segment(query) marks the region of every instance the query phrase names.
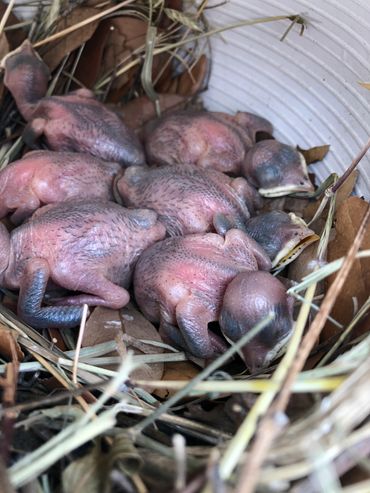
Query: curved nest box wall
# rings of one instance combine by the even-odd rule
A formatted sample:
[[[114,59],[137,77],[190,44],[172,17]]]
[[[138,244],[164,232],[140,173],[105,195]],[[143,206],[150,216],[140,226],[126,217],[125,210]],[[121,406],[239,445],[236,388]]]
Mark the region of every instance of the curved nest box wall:
[[[341,175],[370,136],[370,91],[358,83],[370,81],[370,3],[365,0],[311,2],[303,0],[250,0],[231,0],[223,6],[207,11],[211,27],[229,25],[246,19],[287,14],[300,14],[308,24],[300,37],[301,26],[295,24],[282,43],[280,39],[289,26],[288,21],[281,21],[253,26],[246,26],[212,37],[212,74],[208,90],[204,95],[206,107],[212,110],[230,111],[245,110],[259,113],[274,124],[276,137],[284,142],[304,148],[324,144],[330,144],[330,151],[325,160],[314,168],[321,180],[334,170]],[[363,159],[359,167],[358,194],[370,198],[370,155]]]

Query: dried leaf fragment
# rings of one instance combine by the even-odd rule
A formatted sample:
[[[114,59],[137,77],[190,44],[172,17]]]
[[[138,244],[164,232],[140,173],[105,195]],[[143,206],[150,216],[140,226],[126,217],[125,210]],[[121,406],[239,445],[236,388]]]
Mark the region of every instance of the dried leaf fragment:
[[[202,55],[196,63],[190,68],[187,67],[180,75],[174,78],[167,77],[159,81],[157,88],[158,92],[164,93],[177,94],[189,97],[196,94],[205,88],[205,85],[209,71],[209,62],[206,55]]]
[[[98,21],[93,21],[81,27],[53,43],[48,44],[46,48],[42,50],[42,58],[52,71],[57,67],[64,57],[79,47],[84,43],[89,40],[95,31],[98,25]],[[76,7],[66,16],[60,19],[57,25],[55,32],[59,32],[71,26],[73,26],[93,16],[98,12],[96,9],[88,7]]]
[[[135,82],[139,67],[134,67],[117,77],[115,74],[122,64],[127,64],[135,57],[134,53],[145,47],[145,41],[148,24],[144,20],[128,16],[121,16],[103,20],[94,34],[87,43],[76,71],[76,77],[87,85],[87,87],[92,88],[96,81],[107,76],[111,77],[109,94],[106,101],[113,102],[118,102],[131,86]]]
[[[78,491],[80,493],[99,493],[105,490],[107,479],[107,470],[106,457],[102,454],[96,445],[91,452],[83,457],[76,460],[69,464],[62,473],[63,493],[74,493]]]
[[[288,279],[297,282],[301,282],[303,278],[312,272],[316,262],[317,258],[317,251],[318,247],[316,243],[310,245],[289,265],[288,272]]]
[[[163,349],[147,344],[142,344],[140,339],[161,342],[162,341],[156,328],[137,311],[132,305],[128,305],[121,310],[114,310],[103,307],[96,307],[86,324],[84,336],[82,344],[83,347],[92,346],[106,342],[116,340],[117,344],[116,350],[103,356],[110,356],[123,357],[127,349],[133,349],[135,354],[148,354],[161,353]],[[132,372],[131,377],[138,380],[143,379],[152,379],[157,380],[162,378],[163,370],[163,363],[144,363],[137,369]],[[106,366],[116,368],[118,364],[111,364]]]
[[[20,46],[26,37],[26,31],[21,27],[9,30],[6,29],[5,35],[10,47],[9,50],[13,50]],[[14,13],[15,12],[11,11],[5,25],[5,29],[15,25],[19,25],[20,21]],[[0,2],[0,18],[4,18],[3,17],[8,6],[4,2]]]
[[[370,90],[370,82],[359,82],[360,86],[366,89]]]
[[[116,111],[118,110],[120,115],[126,124],[132,128],[139,131],[148,122],[156,117],[155,105],[153,103],[147,96],[142,96],[131,101],[125,105],[119,108],[115,107]],[[188,99],[183,96],[172,94],[159,94],[159,102],[162,115],[170,112],[179,110],[184,108]]]
[[[145,47],[146,34],[148,25],[145,21],[133,17],[123,16],[107,20],[109,24],[110,33],[105,44],[103,57],[101,61],[101,75],[106,74],[113,70],[115,72],[117,65],[125,60],[127,64],[133,57],[133,52],[141,47]],[[108,100],[114,102],[119,100],[124,93],[126,88],[130,87],[135,78],[133,76],[139,69],[136,67],[121,75],[113,78],[112,86],[112,96]]]
[[[343,288],[336,301],[331,314],[335,319],[345,326],[351,321],[356,311],[365,301],[369,295],[370,291],[370,258],[365,258],[360,260],[356,260],[353,265],[352,270]],[[369,204],[358,197],[352,196],[347,199],[339,208],[336,215],[336,234],[334,239],[329,243],[328,250],[328,262],[332,261],[345,255],[352,244],[365,213]],[[331,336],[338,333],[338,328],[333,327],[329,322],[324,329],[322,336],[324,341]],[[361,249],[370,249],[370,227],[368,227],[362,244]],[[327,285],[330,286],[335,279],[335,275],[328,277]]]
[[[110,34],[110,23],[108,19],[99,23],[99,25],[92,36],[86,43],[77,66],[75,74],[76,79],[80,81],[84,86],[92,90],[96,81],[97,81],[101,66],[105,45]]]
[[[166,363],[163,378],[164,381],[171,380],[182,380],[187,382],[191,380],[199,373],[200,369],[193,363],[189,361],[184,362]],[[171,389],[156,389],[154,392],[156,396],[163,398],[167,398],[176,393],[178,391]]]
[[[324,145],[320,146],[316,146],[308,149],[303,149],[298,146],[297,145],[297,150],[301,152],[305,158],[307,165],[323,160],[327,154],[330,148],[330,145]]]
[[[358,170],[354,169],[352,172],[340,187],[337,191],[336,200],[336,210],[345,202],[352,193],[356,184],[357,179],[359,174]]]
[[[86,324],[84,335],[82,343],[82,347],[93,346],[109,341],[114,340],[121,331],[121,324],[118,310],[101,307],[96,307],[89,318]]]
[[[178,87],[177,94],[185,96],[192,96],[196,94],[204,88],[204,82],[206,78],[208,73],[209,65],[207,57],[203,54],[190,70],[185,72],[180,76],[179,81]]]

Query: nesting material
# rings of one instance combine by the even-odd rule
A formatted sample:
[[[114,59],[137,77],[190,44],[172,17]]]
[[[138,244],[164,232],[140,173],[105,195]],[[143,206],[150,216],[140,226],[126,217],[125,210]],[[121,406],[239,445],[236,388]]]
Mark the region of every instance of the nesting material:
[[[321,490],[368,491],[368,475],[370,399],[368,389],[370,375],[369,292],[370,282],[369,203],[352,195],[356,180],[355,168],[370,147],[369,140],[344,176],[333,175],[319,184],[314,163],[330,155],[329,146],[312,141],[312,149],[297,149],[273,138],[280,131],[246,107],[230,113],[206,112],[201,97],[211,73],[210,37],[234,26],[212,27],[207,21],[208,1],[190,7],[177,1],[129,2],[79,2],[77,7],[60,2],[40,3],[32,20],[18,21],[12,5],[0,5],[0,54],[8,74],[0,84],[1,111],[0,190],[2,217],[0,227],[0,272],[8,272],[1,284],[0,327],[0,385],[3,391],[0,411],[1,475],[8,493],[23,486],[67,493],[123,490],[138,493],[171,491],[304,492]],[[104,204],[98,221],[81,205],[47,205],[16,230],[13,224],[27,219],[35,208],[48,202],[45,190],[73,191],[68,179],[68,159],[82,141],[84,151],[103,147],[103,164],[95,157],[87,158],[73,177],[93,195],[96,187],[131,207],[158,208],[157,212],[125,210],[121,204],[109,205],[116,212],[113,230]],[[283,43],[294,33],[305,35],[306,19],[297,12],[243,21],[243,30],[264,23],[280,26]],[[184,222],[171,214],[167,205],[184,201],[184,188],[192,206],[191,225],[197,218],[201,230],[182,237]],[[103,275],[118,280],[119,300],[109,285],[97,282],[96,272],[107,266],[108,253],[113,260]],[[57,144],[61,146],[58,163],[47,169],[32,160],[48,155]],[[144,149],[153,165],[168,164],[172,169],[168,186],[161,186],[162,168],[145,168]],[[69,119],[87,111],[85,104],[99,110],[89,114],[90,134],[84,125],[71,125]],[[98,139],[111,135],[105,116],[114,128],[124,129],[124,141],[117,155],[117,139]],[[144,255],[132,241],[131,230],[139,231]],[[183,186],[183,175],[200,176],[197,187],[191,181]],[[94,307],[98,298],[111,301],[111,308]],[[29,59],[40,70],[27,79]],[[20,252],[10,246],[20,235],[24,239]],[[138,259],[134,289],[129,287],[133,266]],[[44,264],[38,242],[42,244],[51,265]],[[63,219],[69,241],[55,225]],[[126,231],[120,228],[119,214],[125,215]],[[135,293],[138,306],[125,304]],[[271,39],[271,48],[281,47],[279,39]],[[209,193],[207,204],[202,203],[203,188]],[[24,156],[28,145],[40,149]],[[90,164],[89,180],[81,169]],[[84,247],[74,251],[76,237]],[[60,330],[68,316],[70,329]],[[168,134],[156,133],[167,124]],[[128,249],[119,248],[122,237]]]

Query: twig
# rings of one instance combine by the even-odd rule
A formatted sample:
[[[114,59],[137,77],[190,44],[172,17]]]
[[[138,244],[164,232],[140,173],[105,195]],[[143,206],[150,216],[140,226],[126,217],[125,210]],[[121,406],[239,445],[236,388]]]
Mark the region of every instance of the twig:
[[[362,159],[366,154],[370,147],[370,139],[369,139],[364,146],[353,160],[351,164],[345,172],[338,180],[333,186],[331,189],[331,192],[334,193],[339,189],[352,172],[357,166]]]
[[[51,375],[55,377],[66,389],[71,390],[69,385],[68,384],[56,369],[44,358],[35,352],[30,349],[28,349],[31,354],[51,373]],[[90,409],[87,403],[83,397],[79,395],[75,395],[74,397],[84,411],[86,412]]]
[[[6,22],[7,22],[10,15],[15,2],[15,0],[10,0],[10,1],[4,13],[0,22],[0,35],[3,33]]]
[[[33,47],[36,48],[61,38],[95,21],[100,19],[105,16],[110,14],[129,4],[134,3],[135,0],[126,0],[104,11],[94,15],[82,21],[59,32],[54,34],[43,40],[41,40],[33,44]]]
[[[181,491],[185,487],[186,481],[186,443],[183,435],[177,433],[173,435],[172,442],[174,450],[174,454],[176,462],[177,470],[175,484],[175,491]]]
[[[83,52],[85,48],[86,43],[83,43],[79,48],[72,66],[69,74],[64,73],[68,78],[64,91],[65,95],[66,94],[70,91],[70,87],[72,82],[76,82],[76,78],[74,77],[76,70],[81,58]],[[83,87],[83,83],[82,85],[78,80],[77,82],[79,83],[80,87]]]
[[[3,400],[4,412],[2,420],[2,438],[0,451],[1,458],[6,464],[8,460],[10,447],[12,442],[16,412],[6,408],[14,406],[17,385],[18,369],[19,364],[14,339],[11,333],[7,332],[7,336],[10,345],[12,358],[12,362],[7,364],[6,378],[3,381]]]
[[[97,383],[93,385],[87,385],[83,388],[73,389],[69,391],[59,393],[55,395],[33,401],[27,402],[20,404],[14,405],[8,409],[16,414],[27,411],[49,406],[60,402],[64,400],[70,400],[71,397],[80,396],[90,390],[96,390],[98,387],[101,391],[108,383],[108,381],[97,382]],[[5,414],[5,410],[0,409],[0,417]],[[17,421],[16,428],[20,424]]]
[[[138,474],[133,474],[131,477],[131,479],[136,488],[137,493],[148,493],[148,490],[145,484],[141,478]]]
[[[78,338],[76,347],[75,351],[75,355],[73,363],[72,376],[72,380],[75,385],[78,385],[77,376],[80,351],[84,334],[86,323],[87,316],[88,312],[88,305],[84,303],[83,308],[82,315],[80,325]]]

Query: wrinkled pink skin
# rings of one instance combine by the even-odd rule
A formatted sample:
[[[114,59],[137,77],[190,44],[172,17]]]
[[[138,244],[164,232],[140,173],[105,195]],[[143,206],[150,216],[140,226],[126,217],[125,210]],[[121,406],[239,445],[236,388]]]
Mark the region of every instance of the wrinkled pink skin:
[[[268,365],[271,360],[271,354],[291,333],[293,325],[292,313],[293,309],[293,299],[287,296],[285,286],[268,272],[257,271],[259,272],[244,272],[235,277],[227,287],[224,295],[220,319],[221,330],[229,340],[236,342],[247,332],[271,313],[275,316],[272,321],[249,342],[242,349],[242,356],[249,370],[253,372]]]
[[[204,168],[211,168],[222,172],[238,174],[244,161],[247,151],[255,142],[252,137],[255,137],[259,127],[247,128],[237,122],[242,118],[221,113],[201,112],[182,112],[170,115],[148,124],[145,130],[145,145],[148,162],[152,165],[192,164]],[[270,124],[261,118],[264,123],[261,128],[265,129]],[[252,119],[256,116],[251,114],[250,123],[258,123]]]
[[[208,329],[208,323],[219,319],[223,296],[227,285],[241,272],[261,269],[268,270],[271,266],[270,260],[260,246],[242,231],[232,229],[227,232],[224,238],[219,235],[212,233],[169,238],[150,247],[141,255],[134,272],[134,287],[136,300],[142,312],[149,320],[160,323],[160,333],[166,339],[197,357],[212,358],[226,349],[226,343]]]
[[[122,122],[120,118],[103,104],[96,100],[93,93],[86,89],[80,89],[63,96],[56,96],[46,97],[47,85],[50,74],[48,68],[34,51],[27,39],[19,49],[9,55],[5,60],[5,71],[4,84],[11,92],[22,115],[28,123],[24,131],[23,138],[30,147],[34,147],[37,139],[43,135],[49,147],[53,150],[60,151],[87,152],[108,161],[115,161],[124,166],[144,164],[145,158],[141,144],[133,131]]]
[[[259,189],[271,189],[277,187],[294,187],[294,191],[307,192],[312,192],[314,189],[306,171],[302,166],[301,160],[304,156],[293,147],[282,143],[272,139],[260,141],[250,149],[242,166],[242,175],[248,178],[251,184]],[[286,193],[292,193],[292,191]]]
[[[254,212],[256,206],[261,205],[261,199],[257,192],[242,178],[233,179],[217,171],[197,168],[189,165],[179,165],[156,168],[132,167],[127,169],[122,177],[117,180],[117,188],[124,204],[128,206],[151,208],[157,212],[160,220],[165,226],[169,235],[173,236],[214,231],[223,234],[228,229],[234,228],[245,229],[245,223]]]
[[[258,115],[252,113],[239,111],[235,115],[219,112],[213,112],[212,114],[219,119],[232,126],[240,133],[241,133],[247,146],[249,141],[251,146],[261,140],[273,138],[273,126],[269,121]]]
[[[65,203],[49,205],[37,210],[30,220],[12,231],[10,235],[1,223],[0,236],[0,286],[12,289],[19,289],[18,313],[21,318],[36,328],[54,327],[61,328],[73,327],[79,324],[83,303],[93,306],[98,305],[118,309],[126,305],[130,299],[126,289],[130,283],[133,267],[142,251],[147,247],[165,236],[165,228],[157,219],[156,213],[148,210],[130,210],[111,202],[85,201],[71,201]],[[78,293],[58,300],[58,306],[41,306],[48,283]]]
[[[14,224],[18,224],[25,220],[37,209],[45,204],[61,202],[72,199],[82,199],[113,200],[112,187],[114,176],[122,169],[118,163],[104,162],[88,154],[46,151],[34,151],[26,154],[22,159],[10,164],[0,172],[0,219],[12,212],[11,220]]]

